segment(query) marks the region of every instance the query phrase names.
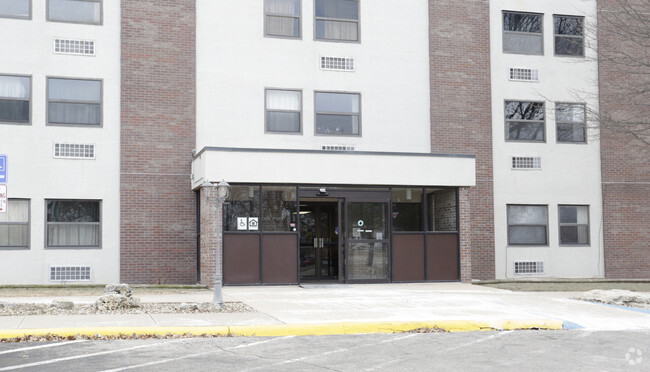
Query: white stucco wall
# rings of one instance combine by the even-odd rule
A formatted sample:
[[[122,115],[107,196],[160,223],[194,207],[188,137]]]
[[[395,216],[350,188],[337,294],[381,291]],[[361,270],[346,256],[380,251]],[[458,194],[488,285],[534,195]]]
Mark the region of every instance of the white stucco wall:
[[[119,215],[120,196],[119,192],[120,132],[120,1],[103,1],[103,25],[76,24],[46,21],[46,0],[32,0],[32,20],[0,18],[0,34],[5,35],[0,43],[3,53],[0,74],[30,75],[32,79],[31,110],[31,125],[0,124],[0,154],[8,155],[8,198],[25,198],[30,200],[30,250],[0,250],[0,284],[49,284],[49,266],[92,266],[92,284],[119,281]],[[86,199],[101,200],[101,249],[45,249],[45,203],[46,199]],[[76,126],[46,126],[46,77],[65,77],[85,79],[99,79],[103,81],[102,128],[87,128]],[[53,159],[53,146],[55,142],[95,144],[96,160]],[[96,56],[82,56],[53,54],[54,37],[96,41]]]
[[[492,0],[490,4],[494,171],[494,196],[496,277],[500,279],[526,277],[514,274],[514,261],[544,261],[544,272],[543,277],[586,278],[603,276],[602,217],[600,178],[600,151],[596,133],[591,130],[586,144],[557,143],[554,102],[579,102],[578,95],[591,108],[597,108],[597,66],[593,50],[586,48],[586,57],[563,57],[554,55],[553,14],[584,16],[587,29],[595,27],[596,0],[497,0]],[[502,14],[504,10],[543,13],[543,34],[544,56],[502,53]],[[506,206],[510,204],[539,204],[548,206],[548,246],[508,246]],[[545,123],[546,141],[542,143],[506,141],[504,106],[505,100],[546,101]],[[590,246],[559,246],[558,208],[559,204],[588,205],[590,213]],[[541,156],[542,170],[511,170],[511,156]],[[518,82],[509,80],[510,67],[539,69],[539,82]]]

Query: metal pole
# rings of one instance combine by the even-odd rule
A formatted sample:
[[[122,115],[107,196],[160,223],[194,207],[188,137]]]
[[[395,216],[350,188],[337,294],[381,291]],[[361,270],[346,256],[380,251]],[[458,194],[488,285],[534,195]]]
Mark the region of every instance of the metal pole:
[[[222,281],[221,258],[222,235],[221,230],[221,210],[224,198],[217,196],[216,201],[217,205],[216,218],[216,253],[215,251],[216,268],[214,286],[214,294],[213,303],[218,305],[223,306],[222,289]],[[217,194],[219,193],[218,189],[215,187]]]

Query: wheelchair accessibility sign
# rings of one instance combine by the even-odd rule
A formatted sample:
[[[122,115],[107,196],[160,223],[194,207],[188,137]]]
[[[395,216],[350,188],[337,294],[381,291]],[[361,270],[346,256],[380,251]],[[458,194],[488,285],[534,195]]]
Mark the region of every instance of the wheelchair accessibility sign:
[[[7,155],[0,155],[0,184],[3,184],[7,183]]]

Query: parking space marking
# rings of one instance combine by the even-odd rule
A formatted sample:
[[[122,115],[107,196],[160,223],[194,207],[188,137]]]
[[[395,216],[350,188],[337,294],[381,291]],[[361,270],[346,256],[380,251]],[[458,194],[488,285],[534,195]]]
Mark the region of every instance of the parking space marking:
[[[42,345],[29,347],[25,347],[17,349],[2,351],[0,351],[0,355],[12,353],[22,352],[25,351],[41,349],[46,348],[61,346],[65,346],[71,344],[82,342],[86,342],[89,340],[75,340],[73,341],[61,342]]]

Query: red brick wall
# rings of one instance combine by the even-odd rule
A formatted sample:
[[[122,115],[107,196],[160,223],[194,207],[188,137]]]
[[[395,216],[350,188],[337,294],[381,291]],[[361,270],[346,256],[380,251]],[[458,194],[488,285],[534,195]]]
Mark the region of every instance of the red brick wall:
[[[195,137],[195,0],[130,0],[121,2],[122,19],[121,176],[121,281],[131,283],[197,283],[196,202],[190,183],[191,172],[190,163]]]
[[[608,129],[603,129],[600,136],[601,148],[603,204],[603,221],[605,273],[606,278],[650,278],[650,146],[628,136],[618,134]],[[632,80],[646,87],[650,85],[650,66],[643,67],[632,66],[624,62],[613,62],[608,58],[599,58],[599,88],[601,113],[617,119],[625,116],[631,112],[645,116],[645,121],[650,115],[647,103],[650,98],[647,94],[643,97],[635,97],[619,89],[628,86]],[[599,0],[599,25],[605,25],[598,30],[598,44],[603,57],[609,57],[616,47],[633,56],[649,52],[628,41],[627,37],[620,38],[611,32],[606,21],[603,17],[611,19],[612,15],[622,16],[617,0]],[[650,3],[634,0],[643,5],[645,15],[650,11]],[[646,74],[631,74],[639,71],[640,67]],[[634,104],[641,98],[641,105]],[[644,106],[646,111],[638,112]],[[649,29],[646,23],[645,30]]]
[[[485,0],[463,1],[429,0],[430,31],[430,56],[432,153],[472,154],[476,156],[477,185],[469,191],[471,238],[471,261],[472,279],[493,279],[495,275],[493,207],[492,144],[489,20],[489,2]],[[461,231],[461,240],[467,231]]]

